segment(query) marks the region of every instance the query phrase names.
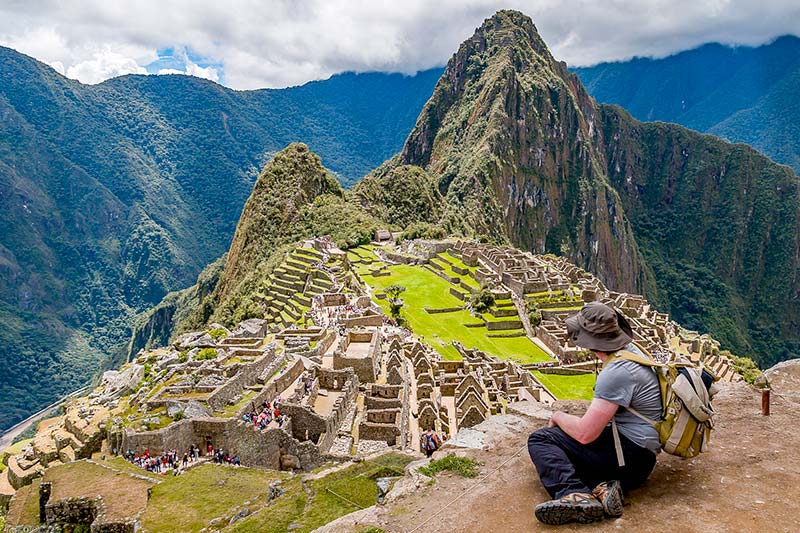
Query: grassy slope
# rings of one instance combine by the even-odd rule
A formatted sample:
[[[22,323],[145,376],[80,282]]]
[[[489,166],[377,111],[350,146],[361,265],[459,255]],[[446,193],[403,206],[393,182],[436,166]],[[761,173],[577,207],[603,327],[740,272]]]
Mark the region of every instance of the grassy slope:
[[[421,267],[405,265],[393,265],[388,268],[392,275],[377,277],[362,273],[362,279],[376,289],[383,289],[394,284],[398,284],[408,289],[401,295],[405,303],[402,313],[415,333],[424,338],[447,359],[459,359],[459,354],[449,342],[456,340],[468,348],[476,347],[492,355],[525,363],[551,360],[546,354],[526,337],[492,338],[486,336],[488,331],[484,328],[468,328],[463,325],[479,321],[465,310],[447,313],[428,314],[424,308],[445,308],[462,306],[463,302],[450,294],[449,289],[452,285],[433,273]],[[388,301],[378,300],[384,310],[388,313]]]
[[[298,533],[309,532],[341,516],[375,504],[377,500],[377,489],[375,481],[377,477],[401,475],[405,466],[413,458],[397,453],[390,453],[328,475],[321,479],[306,482],[306,494],[295,480],[284,485],[286,494],[264,509],[248,518],[236,524],[231,530],[240,533],[277,533],[289,530]],[[357,506],[349,503],[341,498],[354,502]],[[327,491],[332,490],[336,495]]]
[[[209,464],[192,469],[182,475],[169,479],[153,488],[152,495],[142,519],[143,532],[177,531],[196,531],[207,526],[212,519],[226,514],[234,507],[263,496],[270,482],[276,479],[284,479],[284,474],[244,468],[221,467]]]
[[[590,374],[571,376],[567,375],[547,374],[537,371],[533,371],[534,376],[552,393],[560,400],[591,400],[593,396],[593,390],[595,382],[595,374]]]

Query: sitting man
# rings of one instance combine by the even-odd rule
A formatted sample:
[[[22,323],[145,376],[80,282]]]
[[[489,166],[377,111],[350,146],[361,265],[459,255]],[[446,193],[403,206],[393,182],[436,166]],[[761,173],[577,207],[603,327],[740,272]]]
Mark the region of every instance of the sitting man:
[[[607,359],[622,349],[644,355],[632,341],[632,332],[625,318],[612,308],[599,302],[591,302],[583,307],[580,312],[566,320],[569,337],[574,344],[592,351],[605,365],[596,380],[593,400],[582,418],[558,411],[553,413],[547,427],[532,433],[528,440],[529,453],[543,485],[553,499],[538,505],[535,510],[536,517],[543,523],[557,525],[575,521],[585,523],[601,520],[604,515],[616,517],[622,515],[623,491],[641,485],[653,470],[660,447],[659,436],[654,426],[625,409],[630,407],[654,422],[661,417],[662,404],[658,380],[653,369],[631,361]],[[618,429],[618,446],[611,426],[612,418]]]

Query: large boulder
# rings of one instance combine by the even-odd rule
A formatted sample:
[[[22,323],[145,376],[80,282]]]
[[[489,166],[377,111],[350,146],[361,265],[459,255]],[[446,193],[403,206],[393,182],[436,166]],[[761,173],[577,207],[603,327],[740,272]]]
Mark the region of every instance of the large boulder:
[[[800,403],[800,359],[791,359],[777,364],[764,372],[763,376],[773,390],[784,398],[795,403]]]
[[[211,414],[207,407],[203,405],[196,400],[190,400],[187,404],[184,410],[184,417],[190,419],[197,418],[210,417]]]
[[[232,337],[243,338],[257,338],[266,336],[268,329],[268,323],[265,319],[251,318],[238,324],[236,328],[232,333]]]
[[[132,363],[129,367],[121,371],[107,371],[103,373],[102,382],[104,389],[100,396],[101,401],[111,401],[134,392],[144,376],[144,366],[138,364]]]
[[[204,406],[196,400],[191,400],[188,402],[183,402],[175,400],[168,400],[166,404],[167,415],[173,419],[179,413],[183,414],[182,418],[187,419],[200,418],[212,416],[211,415],[210,411]]]
[[[179,336],[173,344],[178,350],[185,350],[195,348],[201,348],[216,347],[216,344],[213,338],[206,332],[191,332]]]

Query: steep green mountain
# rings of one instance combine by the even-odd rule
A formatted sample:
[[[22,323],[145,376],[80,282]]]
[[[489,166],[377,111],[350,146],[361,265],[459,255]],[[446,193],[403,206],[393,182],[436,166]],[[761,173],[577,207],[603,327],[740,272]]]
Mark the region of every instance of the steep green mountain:
[[[661,59],[638,58],[625,62],[605,63],[575,70],[592,96],[599,101],[621,105],[638,119],[675,122],[696,130],[715,134],[735,142],[746,142],[777,161],[791,166],[800,173],[800,107],[796,95],[800,89],[800,37],[784,36],[769,44],[758,47],[730,47],[717,44],[709,44]]]
[[[600,276],[611,288],[640,291],[683,324],[709,331],[733,351],[770,363],[800,354],[800,182],[793,172],[744,145],[735,145],[670,124],[639,122],[616,106],[598,105],[588,95],[577,76],[553,59],[529,18],[515,11],[501,11],[484,23],[454,54],[400,153],[364,181],[374,180],[398,165],[417,165],[436,181],[446,204],[440,222],[449,232],[485,235],[532,251],[561,253]]]
[[[264,310],[258,301],[258,295],[273,268],[283,260],[284,252],[301,239],[321,235],[330,235],[342,249],[371,242],[376,230],[386,225],[363,209],[357,197],[342,188],[331,172],[322,166],[321,159],[302,143],[292,143],[274,156],[262,171],[243,209],[229,252],[222,258],[205,269],[194,286],[168,295],[155,307],[139,317],[127,349],[130,356],[143,348],[162,345],[181,331],[199,328],[211,322],[218,322],[231,327],[248,318],[264,316]]]
[[[613,279],[621,289],[633,290],[649,283],[629,222],[625,219],[619,196],[606,180],[603,150],[591,142],[598,133],[599,118],[593,102],[564,64],[554,60],[529,18],[517,12],[502,11],[490,19],[464,43],[450,61],[398,157],[386,165],[415,165],[424,168],[435,180],[446,205],[440,222],[449,233],[485,235],[496,240],[508,240],[525,250],[565,253],[606,279]]]
[[[127,76],[89,87],[63,77],[45,65],[12,50],[0,47],[0,306],[0,362],[6,370],[0,378],[0,429],[82,384],[129,335],[132,317],[159,302],[168,292],[193,284],[202,268],[226,252],[239,215],[261,167],[272,154],[294,141],[302,139],[322,154],[341,182],[351,183],[398,150],[441,71],[428,71],[412,77],[380,74],[347,74],[285,90],[233,91],[205,80],[183,76]]]

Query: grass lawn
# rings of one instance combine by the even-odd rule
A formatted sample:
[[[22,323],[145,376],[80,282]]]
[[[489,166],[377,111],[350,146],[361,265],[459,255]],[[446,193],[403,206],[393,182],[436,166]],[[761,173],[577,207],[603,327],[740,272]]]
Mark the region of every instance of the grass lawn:
[[[459,259],[447,252],[437,254],[445,259],[451,264],[456,267],[469,270],[473,275],[477,268],[478,267],[471,267],[466,265],[463,261]]]
[[[374,505],[377,500],[377,489],[375,480],[379,477],[402,475],[405,465],[411,461],[412,457],[397,453],[389,453],[363,463],[359,463],[316,480],[306,482],[306,488],[310,491],[306,494],[296,479],[284,484],[285,494],[257,513],[235,525],[231,530],[240,533],[276,533],[290,530],[296,533],[304,533],[309,532],[343,515]]]
[[[235,506],[240,506],[245,501],[264,497],[270,482],[276,479],[284,479],[286,475],[276,472],[269,472],[241,467],[237,468],[205,464],[189,470],[180,476],[167,478],[164,482],[153,487],[152,494],[142,518],[143,532],[182,531],[197,531],[208,526],[212,519],[225,515]]]
[[[166,477],[159,474],[147,471],[131,463],[120,456],[108,455],[102,452],[95,452],[92,456],[92,460],[96,462],[110,467],[119,471],[137,475],[147,477],[156,482],[162,482]]]
[[[535,370],[531,372],[557,399],[566,400],[591,400],[593,396],[593,389],[595,382],[595,374],[569,375],[547,374]]]
[[[106,515],[111,519],[118,519],[132,516],[144,509],[147,504],[147,491],[154,483],[116,472],[98,465],[84,461],[77,461],[47,469],[43,479],[52,483],[52,500],[84,496],[90,498],[102,495],[106,510]]]
[[[463,324],[479,322],[465,310],[447,313],[428,314],[423,308],[446,308],[463,306],[463,302],[449,293],[450,283],[422,267],[406,265],[393,265],[388,268],[392,275],[377,277],[362,275],[363,280],[376,290],[382,290],[391,285],[398,284],[408,289],[400,295],[405,303],[402,312],[415,334],[422,337],[446,359],[459,359],[458,351],[449,343],[454,340],[458,340],[467,348],[476,347],[490,354],[506,359],[511,359],[524,363],[552,360],[545,352],[526,337],[496,338],[487,337],[488,330],[484,327],[476,328],[467,328]],[[388,314],[389,305],[387,300],[377,301]]]
[[[462,285],[476,289],[480,289],[481,287],[479,283],[470,275],[463,275],[456,272],[447,264],[440,260],[433,258],[430,262],[441,267],[442,272],[451,277],[456,277],[460,279]],[[434,265],[430,265],[435,269]]]

